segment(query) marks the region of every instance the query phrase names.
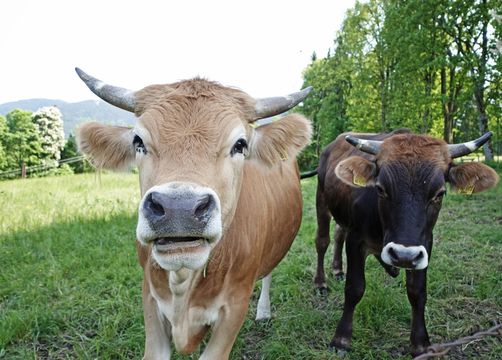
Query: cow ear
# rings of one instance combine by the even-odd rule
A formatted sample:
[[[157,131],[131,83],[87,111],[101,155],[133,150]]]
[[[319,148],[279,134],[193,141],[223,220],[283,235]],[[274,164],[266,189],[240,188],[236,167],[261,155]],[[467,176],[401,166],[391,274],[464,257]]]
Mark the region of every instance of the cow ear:
[[[250,142],[250,158],[271,166],[281,161],[291,158],[295,158],[298,154],[310,141],[312,132],[310,121],[299,114],[292,114],[266,125],[256,127]]]
[[[448,179],[453,190],[461,194],[468,194],[477,193],[494,187],[499,182],[499,176],[492,168],[480,163],[465,163],[463,164],[455,165],[449,170]]]
[[[89,157],[92,164],[98,168],[114,170],[119,170],[127,168],[135,158],[135,150],[133,144],[134,133],[133,129],[126,127],[105,125],[94,122],[90,122],[78,127],[76,136],[78,147],[81,152]]]
[[[359,156],[352,156],[342,161],[336,166],[335,171],[336,176],[342,181],[348,185],[354,187],[361,187],[372,186],[375,184],[376,166],[373,162]]]

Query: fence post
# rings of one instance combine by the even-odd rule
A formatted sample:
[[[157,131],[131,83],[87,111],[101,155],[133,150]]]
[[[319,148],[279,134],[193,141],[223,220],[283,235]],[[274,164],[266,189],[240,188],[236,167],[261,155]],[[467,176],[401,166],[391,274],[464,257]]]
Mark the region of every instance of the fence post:
[[[22,162],[21,171],[21,178],[24,178],[22,179],[26,178],[26,166],[24,161]]]

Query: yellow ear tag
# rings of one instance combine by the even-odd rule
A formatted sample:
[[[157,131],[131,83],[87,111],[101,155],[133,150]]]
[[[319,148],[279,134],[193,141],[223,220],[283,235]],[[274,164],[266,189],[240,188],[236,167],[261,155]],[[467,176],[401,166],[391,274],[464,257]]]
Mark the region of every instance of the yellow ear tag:
[[[366,181],[364,177],[360,176],[354,175],[353,179],[353,183],[358,186],[365,187],[366,185]]]
[[[253,128],[254,129],[255,129],[259,126],[254,122],[250,123],[249,122],[249,126]]]
[[[474,190],[474,184],[471,184],[467,186],[466,187],[461,189],[459,187],[458,192],[459,194],[470,195],[472,195]]]

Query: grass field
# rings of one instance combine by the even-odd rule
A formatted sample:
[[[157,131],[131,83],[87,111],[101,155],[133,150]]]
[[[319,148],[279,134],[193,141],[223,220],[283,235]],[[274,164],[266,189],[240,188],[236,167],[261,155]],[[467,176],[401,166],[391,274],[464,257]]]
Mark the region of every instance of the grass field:
[[[134,236],[139,191],[136,176],[131,174],[81,175],[0,182],[0,359],[141,359],[144,337],[140,290],[142,274],[135,255]],[[492,326],[494,321],[502,322],[502,185],[495,189],[468,198],[448,193],[435,232],[435,245],[429,270],[428,299],[426,318],[432,343],[446,342]],[[314,238],[316,228],[314,203],[316,182],[316,178],[304,180],[304,222],[290,252],[274,272],[272,283],[272,301],[273,319],[267,323],[254,323],[254,314],[260,285],[255,289],[249,313],[232,352],[232,359],[334,359],[338,356],[327,348],[341,314],[343,303],[343,281],[329,280],[330,293],[323,298],[314,291],[313,280],[316,258]],[[371,256],[367,264],[367,290],[355,313],[353,350],[345,355],[345,359],[408,359],[410,306],[406,297],[403,272],[397,279],[391,279]],[[502,359],[502,342],[493,336],[450,351],[449,359]],[[174,355],[174,359],[199,358],[198,352],[190,357]]]

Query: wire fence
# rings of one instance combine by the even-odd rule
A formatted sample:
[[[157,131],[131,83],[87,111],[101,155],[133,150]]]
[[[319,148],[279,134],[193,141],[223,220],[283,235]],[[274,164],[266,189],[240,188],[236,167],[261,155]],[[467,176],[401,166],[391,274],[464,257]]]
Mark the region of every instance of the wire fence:
[[[29,167],[26,167],[26,173],[32,173],[37,172],[44,171],[56,168],[63,164],[68,164],[77,162],[84,161],[85,157],[84,155],[63,159],[58,162],[57,165],[51,164],[45,164],[37,165]],[[18,176],[22,174],[22,168],[10,170],[0,172],[0,177]]]

